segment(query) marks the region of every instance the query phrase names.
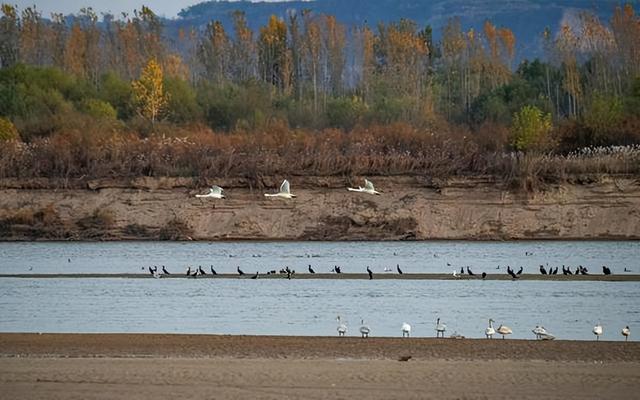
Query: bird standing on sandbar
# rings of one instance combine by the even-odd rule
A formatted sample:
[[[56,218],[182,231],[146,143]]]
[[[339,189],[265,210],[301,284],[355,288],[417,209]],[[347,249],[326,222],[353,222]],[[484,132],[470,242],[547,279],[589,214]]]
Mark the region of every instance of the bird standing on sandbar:
[[[346,323],[342,322],[341,317],[338,315],[336,319],[338,323],[337,331],[338,331],[339,336],[345,336],[347,332],[347,327]]]
[[[501,334],[503,339],[505,339],[505,335],[509,335],[513,333],[511,328],[507,327],[509,326],[500,325],[496,331],[497,333]]]
[[[367,272],[369,276],[369,280],[372,280],[373,278],[373,273],[369,267],[368,265],[367,268]]]
[[[365,324],[364,319],[362,319],[361,322],[361,326],[359,330],[362,336],[362,338],[368,338],[369,336],[370,330],[369,326]]]
[[[592,331],[595,336],[596,334],[596,340],[599,341],[599,335],[600,337],[603,333],[603,327],[599,323],[595,325]]]
[[[217,275],[217,273],[211,264],[210,269],[212,275]]]
[[[621,334],[625,337],[625,341],[628,341],[628,339],[630,335],[631,332],[629,326],[626,326],[626,327],[622,329]]]
[[[314,274],[315,274],[315,272],[311,265],[308,265],[308,269],[309,273]]]
[[[241,270],[239,266],[237,266],[237,273],[242,276],[243,275],[245,275],[245,273]]]
[[[402,275],[403,273],[403,272],[400,268],[398,263],[397,265],[397,270],[398,274]]]
[[[493,338],[493,336],[496,332],[492,325],[493,321],[494,323],[495,321],[491,319],[489,319],[489,325],[485,330],[485,332],[486,338],[491,339]]]
[[[401,327],[402,335],[403,339],[405,337],[410,337],[411,329],[411,325],[405,322],[404,322]]]
[[[167,275],[170,275],[170,272],[166,269],[164,265],[163,264],[162,269],[163,273]]]
[[[445,333],[446,329],[446,324],[440,323],[440,318],[437,318],[436,326],[435,328],[437,335],[436,337],[440,337],[444,338]]]

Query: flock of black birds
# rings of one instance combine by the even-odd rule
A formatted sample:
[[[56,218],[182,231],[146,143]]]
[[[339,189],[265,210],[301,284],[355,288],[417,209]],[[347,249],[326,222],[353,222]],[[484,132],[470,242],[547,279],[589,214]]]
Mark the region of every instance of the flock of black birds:
[[[580,264],[573,273],[571,268],[562,265],[562,275],[589,275],[588,269]],[[189,266],[186,272],[187,277],[195,278],[198,276],[209,275],[201,266],[193,269]],[[287,266],[278,271],[274,270],[268,271],[266,275],[278,274],[286,275],[289,280],[296,272]],[[539,265],[539,271],[541,275],[557,275],[560,267],[549,267],[549,265],[547,270],[543,265]],[[525,269],[521,266],[517,272],[509,266],[507,266],[507,274],[514,279],[518,279]],[[467,265],[466,271],[464,267],[460,267],[460,275],[478,276]],[[148,267],[149,273],[155,277],[159,277],[158,266]],[[612,275],[611,269],[606,266],[602,266],[603,275]],[[366,271],[371,281],[374,277],[374,272],[367,265]],[[330,271],[337,274],[342,274],[341,267],[336,265]],[[163,264],[162,267],[162,274],[167,275],[172,275]],[[311,274],[317,273],[309,263],[307,271]],[[219,275],[213,267],[214,266],[210,266],[210,275]],[[395,270],[402,276],[403,272],[398,263]],[[245,276],[245,274],[238,265],[237,270],[238,275]],[[260,274],[258,271],[249,278],[253,279],[257,279]],[[479,276],[484,280],[487,276],[486,271]],[[626,267],[624,272],[631,272]],[[391,272],[391,269],[385,269],[386,272]],[[459,276],[454,272],[455,277]],[[500,269],[499,265],[496,269]]]

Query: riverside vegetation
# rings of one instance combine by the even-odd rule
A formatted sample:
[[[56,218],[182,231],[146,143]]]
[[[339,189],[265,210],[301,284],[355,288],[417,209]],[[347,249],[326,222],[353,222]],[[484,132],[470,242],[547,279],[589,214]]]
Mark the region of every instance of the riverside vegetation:
[[[219,21],[211,21],[206,28],[165,32],[162,21],[147,7],[117,18],[106,14],[101,20],[89,7],[70,17],[55,13],[47,19],[34,8],[19,9],[3,3],[0,30],[0,178],[52,178],[58,182],[91,178],[153,176],[212,178],[238,176],[260,184],[262,176],[293,175],[338,176],[373,175],[423,175],[437,177],[490,175],[516,187],[533,188],[542,183],[603,174],[636,174],[640,172],[640,22],[632,4],[616,8],[610,21],[600,21],[593,13],[583,12],[575,25],[563,25],[557,33],[540,26],[540,39],[545,49],[545,59],[523,60],[515,66],[517,39],[508,27],[496,27],[488,20],[480,31],[464,27],[454,18],[444,27],[441,40],[434,42],[431,27],[404,20],[374,27],[341,25],[335,17],[303,11],[289,13],[285,20],[273,15],[256,33],[251,30],[243,13],[234,13],[234,29],[227,31]]]

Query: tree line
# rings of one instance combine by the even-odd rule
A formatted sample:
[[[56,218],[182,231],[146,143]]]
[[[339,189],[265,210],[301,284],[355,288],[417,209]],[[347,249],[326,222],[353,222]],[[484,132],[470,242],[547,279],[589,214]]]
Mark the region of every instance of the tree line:
[[[285,19],[273,15],[257,32],[250,29],[244,14],[236,11],[230,31],[220,21],[212,21],[203,28],[182,29],[173,35],[166,31],[161,20],[148,7],[115,17],[111,14],[100,17],[89,7],[74,15],[53,14],[46,19],[34,6],[21,9],[2,3],[0,22],[0,138],[17,139],[26,144],[61,134],[82,134],[86,143],[117,134],[145,139],[159,135],[236,134],[247,137],[284,131],[304,136],[335,129],[347,132],[387,132],[385,127],[402,125],[398,130],[410,132],[417,148],[463,142],[456,151],[475,151],[479,155],[515,151],[568,153],[589,146],[640,144],[640,20],[631,4],[617,7],[610,21],[601,21],[591,12],[582,12],[574,25],[563,25],[557,33],[541,26],[540,39],[546,57],[516,64],[517,39],[509,27],[497,27],[487,20],[480,30],[462,27],[459,19],[449,19],[438,42],[434,41],[432,28],[404,19],[393,23],[347,27],[330,15],[319,15],[307,10],[289,12]],[[380,140],[379,152],[391,151]],[[363,138],[360,133],[345,138]]]

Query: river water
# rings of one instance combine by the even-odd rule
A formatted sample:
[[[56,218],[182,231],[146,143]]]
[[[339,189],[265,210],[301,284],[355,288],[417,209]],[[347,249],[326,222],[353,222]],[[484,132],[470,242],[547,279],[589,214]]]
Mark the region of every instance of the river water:
[[[372,328],[371,336],[399,336],[401,323],[407,322],[413,325],[413,336],[435,336],[434,325],[439,316],[447,325],[447,335],[456,331],[468,337],[482,337],[489,318],[513,328],[513,338],[533,338],[531,330],[539,323],[561,339],[593,340],[592,327],[598,322],[604,325],[604,340],[621,340],[620,330],[627,324],[640,335],[640,282],[483,281],[479,280],[447,281],[417,280],[228,280],[92,278],[0,278],[0,332],[108,332],[306,335],[336,335],[336,315],[347,321],[350,335],[356,335],[362,318]],[[237,265],[249,272],[278,269],[286,265],[302,273],[310,263],[318,272],[328,272],[334,264],[341,265],[344,272],[364,272],[367,265],[380,274],[385,267],[399,265],[407,272],[449,272],[467,264],[477,272],[495,273],[497,266],[525,267],[525,272],[536,273],[538,264],[585,266],[599,274],[601,265],[608,265],[615,274],[623,274],[624,268],[640,272],[640,242],[445,242],[189,242],[37,243],[0,243],[0,273],[137,273],[149,265],[163,265],[175,273],[183,273],[187,265],[213,265],[220,272],[234,272]]]

